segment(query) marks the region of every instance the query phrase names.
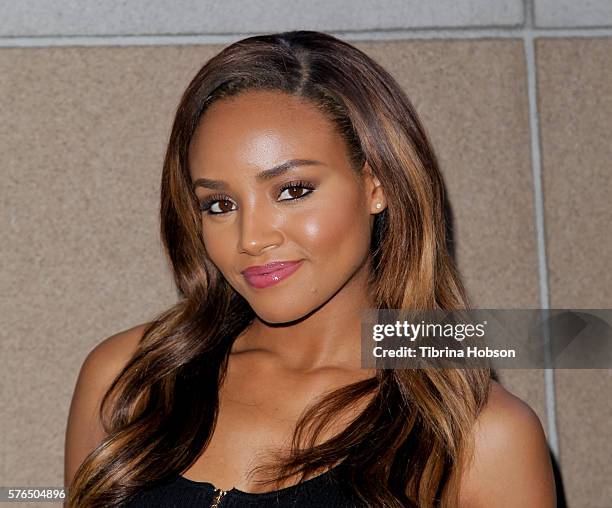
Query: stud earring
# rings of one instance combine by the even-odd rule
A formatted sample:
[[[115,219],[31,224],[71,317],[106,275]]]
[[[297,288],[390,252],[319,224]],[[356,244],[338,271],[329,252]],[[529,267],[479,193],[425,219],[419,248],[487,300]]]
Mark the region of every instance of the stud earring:
[[[376,208],[379,209],[383,206],[382,205],[380,202],[376,204]]]

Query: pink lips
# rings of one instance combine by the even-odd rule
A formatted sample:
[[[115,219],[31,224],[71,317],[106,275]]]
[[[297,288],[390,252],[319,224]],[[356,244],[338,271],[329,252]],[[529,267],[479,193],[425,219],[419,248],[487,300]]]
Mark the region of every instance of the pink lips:
[[[242,272],[245,278],[249,284],[256,288],[264,288],[276,284],[293,274],[301,265],[303,260],[293,261],[277,262],[271,263],[261,266],[250,267]]]

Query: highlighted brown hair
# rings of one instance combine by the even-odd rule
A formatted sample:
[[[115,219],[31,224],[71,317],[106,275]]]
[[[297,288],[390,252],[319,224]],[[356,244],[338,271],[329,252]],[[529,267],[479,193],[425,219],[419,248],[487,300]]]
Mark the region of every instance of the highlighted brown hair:
[[[233,341],[256,317],[247,302],[228,284],[205,252],[198,201],[191,187],[187,153],[196,126],[209,104],[248,90],[274,90],[298,96],[317,106],[336,126],[346,142],[356,172],[361,172],[366,162],[381,182],[388,207],[376,216],[371,245],[371,291],[377,309],[468,309],[467,297],[448,250],[442,179],[433,149],[409,99],[389,73],[359,49],[330,35],[311,30],[248,37],[225,48],[202,67],[184,92],[177,110],[164,162],[161,190],[161,236],[181,299],[147,326],[137,351],[106,393],[100,414],[108,436],[83,462],[70,487],[69,507],[115,506],[140,490],[186,470],[206,446],[212,434],[218,413],[218,392],[226,371],[227,359]],[[490,369],[461,369],[379,370],[375,377],[336,390],[305,413],[295,430],[292,453],[270,466],[279,481],[300,473],[302,478],[342,461],[349,466],[349,482],[367,507],[457,507],[462,455],[471,447],[471,429],[488,396]],[[372,397],[362,412],[341,433],[317,444],[317,433],[344,409],[368,396]]]

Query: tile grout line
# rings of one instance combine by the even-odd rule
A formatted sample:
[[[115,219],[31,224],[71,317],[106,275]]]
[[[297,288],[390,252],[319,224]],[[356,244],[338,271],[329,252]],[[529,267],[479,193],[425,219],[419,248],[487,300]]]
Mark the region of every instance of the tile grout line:
[[[537,36],[532,28],[534,23],[533,0],[524,0],[525,24],[523,39],[526,62],[530,124],[531,158],[534,191],[534,211],[537,240],[540,301],[542,309],[550,309],[545,227],[545,219],[544,200],[542,182],[542,161],[540,140],[539,115],[537,96],[537,70],[535,56],[535,45],[534,40]],[[556,399],[554,373],[553,368],[544,368],[545,402],[547,421],[547,434],[549,445],[555,458],[559,463],[559,445],[556,416]],[[546,353],[550,359],[551,352],[547,326],[545,324],[545,339]]]
[[[527,29],[533,37],[563,38],[580,37],[612,37],[612,27],[604,28],[527,28],[522,26],[504,27],[490,27],[447,28],[421,28],[382,30],[348,31],[335,30],[327,32],[345,40],[357,41],[439,39],[524,38]],[[265,32],[214,34],[122,35],[102,35],[0,36],[0,48],[21,47],[81,46],[138,46],[163,45],[229,44],[247,36]]]

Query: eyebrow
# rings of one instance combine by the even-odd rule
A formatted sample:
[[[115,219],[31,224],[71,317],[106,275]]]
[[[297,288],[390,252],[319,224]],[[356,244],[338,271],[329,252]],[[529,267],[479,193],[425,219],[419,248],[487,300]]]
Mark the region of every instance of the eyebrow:
[[[323,162],[309,159],[292,159],[274,167],[261,171],[255,175],[255,179],[259,181],[266,181],[281,175],[299,166],[312,165],[325,165]],[[193,182],[193,187],[194,191],[199,186],[212,189],[224,189],[226,185],[225,181],[203,178],[199,178]]]

